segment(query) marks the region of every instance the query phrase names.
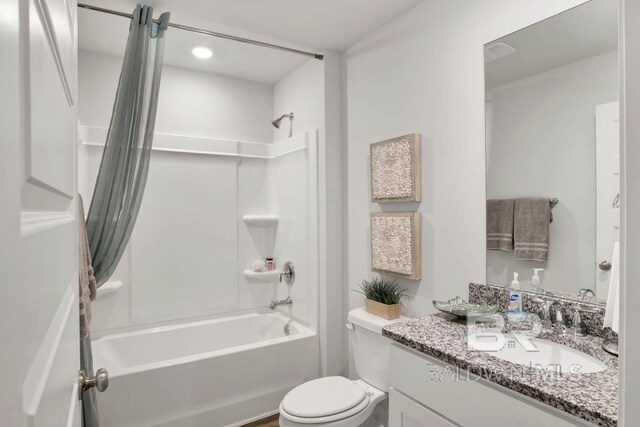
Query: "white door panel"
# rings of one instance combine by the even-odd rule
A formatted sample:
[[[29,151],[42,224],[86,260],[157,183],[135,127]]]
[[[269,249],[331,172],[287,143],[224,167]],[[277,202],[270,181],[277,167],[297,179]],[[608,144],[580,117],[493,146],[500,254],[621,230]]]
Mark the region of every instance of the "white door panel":
[[[3,137],[1,163],[3,174],[0,196],[3,201],[0,227],[2,247],[0,263],[3,294],[0,318],[2,325],[2,363],[0,367],[3,424],[20,427],[80,426],[80,412],[77,384],[79,366],[78,253],[76,214],[76,108],[75,103],[76,83],[75,0],[0,0],[1,71],[3,77],[0,110]]]
[[[39,0],[31,0],[29,10],[29,83],[27,103],[29,103],[28,130],[25,147],[25,173],[27,180],[24,209],[44,209],[51,200],[51,195],[41,195],[50,191],[69,200],[73,198],[75,190],[74,158],[75,136],[75,110],[71,87],[66,69],[72,70],[71,64],[64,65],[53,29],[47,26],[51,21],[46,8]],[[57,33],[70,40],[68,20],[64,20]],[[29,185],[35,185],[39,189],[30,189]]]
[[[69,74],[66,80],[71,81],[74,76],[71,72],[75,69],[74,40],[74,32],[73,19],[75,3],[68,0],[48,0],[45,2],[39,0],[42,6],[48,10],[49,27],[53,28],[54,32],[53,36],[56,40],[55,51],[61,62],[63,71]],[[66,85],[70,91],[74,88],[70,83]]]
[[[23,409],[28,418],[30,426],[53,426],[47,420],[59,420],[60,426],[67,425],[70,412],[77,412],[80,406],[77,393],[77,384],[74,380],[77,375],[79,364],[79,360],[77,348],[78,344],[79,330],[77,314],[77,299],[75,293],[77,285],[68,286],[56,312],[50,319],[51,323],[40,341],[40,346],[36,351],[35,356],[29,367],[23,386]],[[76,417],[70,417],[75,422]]]
[[[596,122],[595,126],[596,134],[596,260],[595,271],[596,293],[599,298],[607,299],[610,276],[610,270],[601,270],[598,264],[603,261],[612,261],[613,247],[614,242],[619,240],[620,216],[620,210],[613,207],[614,200],[620,192],[619,123],[619,102],[613,102],[596,106],[595,112]]]
[[[68,288],[72,284],[77,284],[77,276],[75,272],[76,255],[75,230],[75,219],[69,215],[66,224],[56,225],[22,237],[21,260],[34,260],[35,264],[29,261],[21,263],[23,290],[29,298],[29,327],[25,334],[29,339],[30,350],[35,351],[40,345],[58,308],[63,301]]]

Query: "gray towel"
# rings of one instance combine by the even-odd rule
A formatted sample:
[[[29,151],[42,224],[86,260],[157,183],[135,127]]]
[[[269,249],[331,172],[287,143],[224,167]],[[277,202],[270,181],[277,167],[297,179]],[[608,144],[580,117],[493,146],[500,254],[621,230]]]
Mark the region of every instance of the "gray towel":
[[[547,261],[549,246],[549,227],[551,216],[550,202],[548,198],[526,198],[515,200],[514,217],[514,257],[520,260]]]
[[[88,242],[84,210],[82,198],[78,194],[77,213],[79,256],[79,291],[80,325],[80,337],[85,339],[88,335],[92,316],[91,309],[91,301],[95,299],[96,295],[96,283],[93,271],[91,256]]]
[[[514,213],[514,199],[491,199],[487,201],[487,250],[509,251],[513,250]]]

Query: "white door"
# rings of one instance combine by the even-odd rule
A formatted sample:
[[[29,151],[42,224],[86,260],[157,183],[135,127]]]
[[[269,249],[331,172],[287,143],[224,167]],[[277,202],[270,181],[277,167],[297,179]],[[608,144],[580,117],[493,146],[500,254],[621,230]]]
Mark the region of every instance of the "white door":
[[[0,293],[0,344],[2,359],[0,366],[1,424],[8,426],[80,426],[80,406],[77,393],[77,381],[79,366],[78,276],[77,261],[75,140],[76,136],[76,4],[74,0],[0,0],[0,212]]]
[[[614,242],[619,240],[620,217],[619,202],[620,187],[619,130],[619,102],[614,102],[596,106],[595,112],[596,116],[596,249],[595,281],[596,285],[596,293],[599,298],[607,299],[610,277],[610,265],[612,261],[613,247]]]

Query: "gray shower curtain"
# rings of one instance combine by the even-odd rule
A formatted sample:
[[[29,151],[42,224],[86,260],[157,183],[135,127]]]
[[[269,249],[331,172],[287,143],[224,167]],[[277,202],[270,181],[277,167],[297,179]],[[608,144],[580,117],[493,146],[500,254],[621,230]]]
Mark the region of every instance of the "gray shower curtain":
[[[164,37],[169,21],[169,13],[163,13],[157,22],[153,22],[152,7],[138,5],[133,14],[111,120],[101,162],[87,219],[87,233],[97,287],[105,283],[117,266],[130,238],[140,206],[148,173],[161,75],[164,46]],[[86,427],[99,427],[95,389],[91,389],[83,398],[83,420]],[[81,366],[87,374],[93,376],[90,338],[81,340]]]

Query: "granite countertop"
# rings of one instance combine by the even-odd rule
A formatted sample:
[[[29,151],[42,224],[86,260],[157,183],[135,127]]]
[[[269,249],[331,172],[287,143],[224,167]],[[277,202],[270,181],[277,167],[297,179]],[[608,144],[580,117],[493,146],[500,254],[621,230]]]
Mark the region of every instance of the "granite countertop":
[[[434,358],[466,370],[495,383],[600,426],[616,426],[618,409],[618,358],[607,353],[601,349],[602,338],[594,336],[578,337],[567,335],[560,335],[548,330],[543,330],[538,337],[569,346],[592,356],[605,363],[608,368],[601,372],[585,374],[566,373],[550,376],[541,374],[536,368],[519,365],[497,358],[486,352],[472,351],[467,348],[467,323],[443,312],[419,318],[398,322],[383,328],[383,334],[393,340]],[[525,322],[515,326],[506,321],[502,329],[502,333],[517,332],[519,328],[527,326]]]

